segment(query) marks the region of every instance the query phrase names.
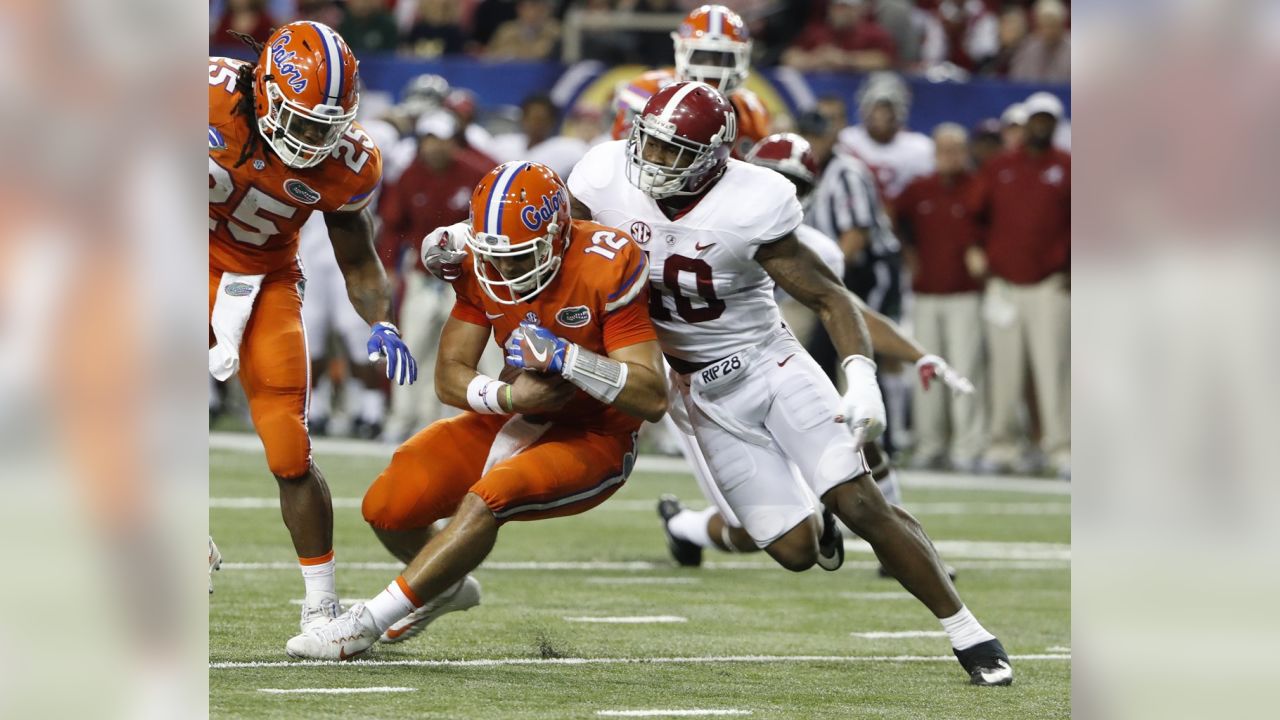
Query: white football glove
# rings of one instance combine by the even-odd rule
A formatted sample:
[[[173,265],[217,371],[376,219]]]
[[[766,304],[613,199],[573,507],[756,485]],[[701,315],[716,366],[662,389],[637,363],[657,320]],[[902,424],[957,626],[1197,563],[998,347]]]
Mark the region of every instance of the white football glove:
[[[871,442],[883,433],[886,423],[886,411],[882,395],[876,379],[876,365],[871,359],[861,355],[850,355],[842,363],[845,373],[847,390],[842,398],[842,403],[846,421],[851,428],[861,424],[865,426],[864,442]]]
[[[971,381],[949,366],[943,358],[928,353],[917,360],[915,365],[922,385],[925,391],[929,391],[931,380],[938,379],[955,392],[961,394],[970,394],[974,392],[974,387]]]
[[[462,275],[462,261],[466,258],[465,243],[471,232],[470,224],[464,221],[447,226],[437,228],[425,237],[421,246],[421,260],[425,268],[434,276],[447,282],[452,282]]]

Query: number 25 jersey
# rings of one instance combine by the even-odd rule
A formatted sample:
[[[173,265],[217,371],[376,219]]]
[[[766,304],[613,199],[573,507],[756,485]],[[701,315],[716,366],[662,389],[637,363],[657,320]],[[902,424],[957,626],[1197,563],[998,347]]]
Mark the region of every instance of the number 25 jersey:
[[[354,122],[332,154],[313,168],[295,169],[285,165],[257,132],[256,119],[248,119],[236,109],[243,96],[236,86],[236,74],[244,62],[225,58],[209,58],[209,262],[212,270],[264,275],[293,263],[298,252],[299,230],[315,209],[325,213],[359,211],[369,203],[381,177],[381,157],[374,143],[358,124]],[[238,166],[244,146],[255,136],[259,139],[254,152]]]
[[[573,197],[590,207],[595,221],[627,231],[649,256],[650,288],[650,314],[665,354],[696,364],[722,358],[757,342],[763,334],[780,326],[782,319],[773,297],[774,281],[754,258],[757,248],[793,232],[804,214],[790,181],[772,170],[731,159],[720,179],[708,192],[675,218],[668,218],[654,200],[630,183],[626,176],[627,140],[598,144],[582,158],[566,182]]]

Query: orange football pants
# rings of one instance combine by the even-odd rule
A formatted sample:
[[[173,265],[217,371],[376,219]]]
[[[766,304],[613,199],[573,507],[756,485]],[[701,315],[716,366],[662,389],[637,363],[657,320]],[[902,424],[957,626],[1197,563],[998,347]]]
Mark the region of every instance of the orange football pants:
[[[609,435],[592,433],[580,428],[553,425],[541,437],[519,453],[499,463],[482,475],[493,440],[510,417],[499,415],[484,415],[468,411],[458,416],[433,423],[397,448],[388,466],[367,491],[363,501],[363,517],[376,528],[388,530],[418,529],[454,514],[462,499],[471,492],[482,498],[501,524],[509,520],[531,520],[579,514],[603,502],[622,485],[634,462],[635,433]]]
[[[309,388],[309,360],[301,314],[303,273],[296,263],[267,275],[257,297],[241,343],[238,376],[247,398],[253,423],[264,446],[268,467],[277,477],[292,478],[303,475],[310,466],[311,449],[306,416]],[[210,317],[222,273],[210,269]],[[210,330],[210,347],[215,342]]]

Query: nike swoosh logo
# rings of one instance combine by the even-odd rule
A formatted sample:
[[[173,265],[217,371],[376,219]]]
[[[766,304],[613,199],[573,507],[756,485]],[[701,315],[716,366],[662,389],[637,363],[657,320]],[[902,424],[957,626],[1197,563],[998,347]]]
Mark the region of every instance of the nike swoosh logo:
[[[790,354],[792,355],[787,356],[784,360],[777,363],[778,367],[783,367],[791,358],[795,356],[795,353]]]
[[[345,651],[345,647],[340,648],[339,656],[339,660],[344,661],[354,658],[362,654],[365,651],[362,651],[348,655]]]
[[[392,639],[397,638],[404,634],[412,626],[408,625],[403,628],[398,630],[394,629],[388,629],[386,632],[387,637]]]
[[[1012,669],[1002,660],[997,660],[1000,668],[992,672],[981,671],[980,674],[985,682],[990,683],[994,683],[1003,681],[1012,677]]]
[[[485,311],[485,316],[489,319],[497,319],[503,317],[503,313],[491,314]]]
[[[695,243],[695,251],[701,251],[711,247],[717,243],[709,243],[705,245],[700,243]]]
[[[530,346],[530,352],[537,361],[542,362],[546,360],[547,356],[547,352],[548,351],[544,350],[540,353],[536,347]]]

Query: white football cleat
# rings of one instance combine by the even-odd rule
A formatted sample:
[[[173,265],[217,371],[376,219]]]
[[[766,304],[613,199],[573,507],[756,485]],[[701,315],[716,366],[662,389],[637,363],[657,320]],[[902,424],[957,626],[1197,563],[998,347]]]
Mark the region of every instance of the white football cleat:
[[[314,592],[308,594],[304,599],[301,610],[299,628],[304,633],[323,626],[339,616],[342,612],[337,594]]]
[[[286,653],[292,657],[322,660],[346,660],[359,656],[377,642],[379,634],[372,617],[363,603],[359,603],[346,612],[322,625],[306,631],[290,639],[286,645]]]
[[[222,562],[222,556],[213,540],[209,535],[209,554],[208,558],[209,564],[209,594],[213,593],[212,573],[220,569]]]
[[[481,587],[479,581],[469,575],[461,581],[453,592],[437,597],[390,626],[380,638],[383,643],[393,643],[402,642],[418,635],[434,620],[449,612],[464,611],[479,605]]]

